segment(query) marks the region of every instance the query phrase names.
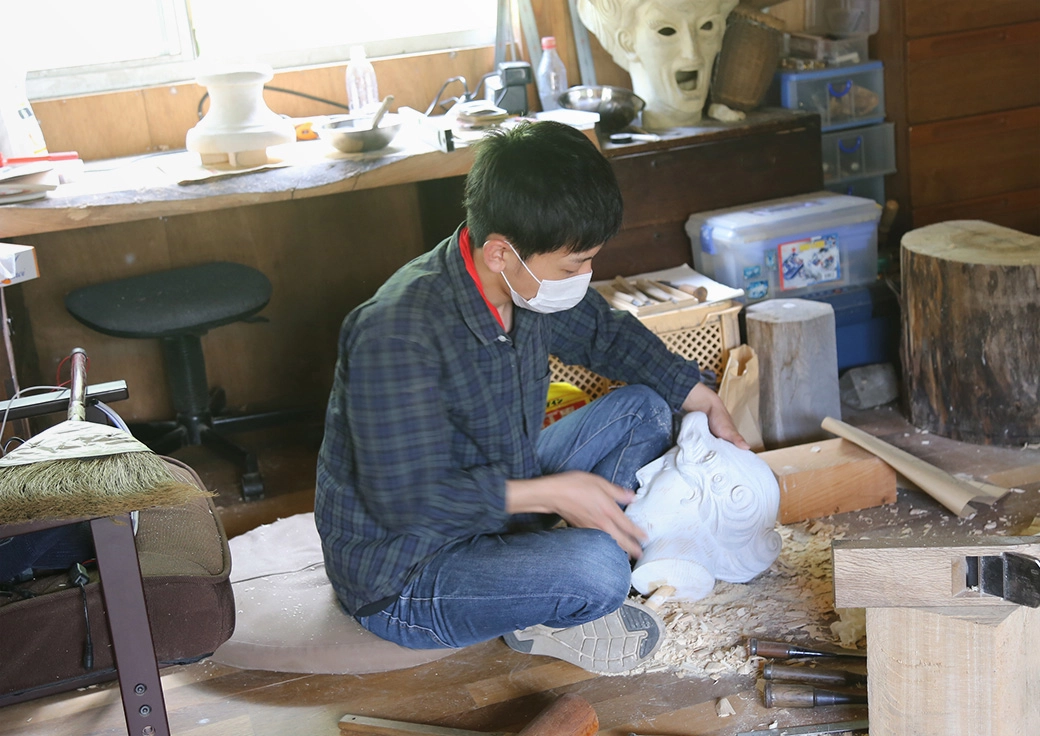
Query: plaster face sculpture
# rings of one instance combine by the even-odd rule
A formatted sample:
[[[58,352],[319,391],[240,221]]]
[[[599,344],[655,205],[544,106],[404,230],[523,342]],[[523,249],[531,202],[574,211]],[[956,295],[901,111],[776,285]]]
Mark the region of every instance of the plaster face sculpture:
[[[640,485],[635,500],[626,508],[626,514],[649,535],[633,571],[632,584],[641,594],[648,595],[662,585],[674,586],[678,600],[696,601],[712,592],[716,579],[738,583],[747,582],[770,567],[779,554],[782,540],[774,528],[779,506],[779,487],[768,465],[756,455],[710,434],[705,413],[695,412],[685,415],[676,446],[637,472]]]
[[[582,22],[594,34],[616,62],[630,73],[634,92],[646,102],[642,121],[644,127],[657,130],[694,124],[700,120],[707,97],[715,59],[721,47],[727,16],[739,0],[579,0],[578,9]]]

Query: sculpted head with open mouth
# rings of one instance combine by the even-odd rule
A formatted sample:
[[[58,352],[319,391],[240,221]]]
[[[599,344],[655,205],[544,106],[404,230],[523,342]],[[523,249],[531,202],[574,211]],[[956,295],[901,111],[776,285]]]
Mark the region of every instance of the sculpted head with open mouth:
[[[738,0],[579,0],[579,13],[582,20],[612,55],[615,61],[630,72],[634,92],[647,102],[642,121],[645,128],[661,129],[693,124],[700,120],[706,102],[715,59],[721,47],[726,18]]]

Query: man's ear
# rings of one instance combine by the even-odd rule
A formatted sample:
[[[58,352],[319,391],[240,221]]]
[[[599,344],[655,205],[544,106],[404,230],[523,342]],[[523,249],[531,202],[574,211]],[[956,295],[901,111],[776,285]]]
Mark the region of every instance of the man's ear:
[[[511,251],[508,243],[502,236],[493,233],[489,235],[482,246],[480,254],[485,264],[489,270],[495,273],[500,273],[505,269],[506,265],[507,252]]]

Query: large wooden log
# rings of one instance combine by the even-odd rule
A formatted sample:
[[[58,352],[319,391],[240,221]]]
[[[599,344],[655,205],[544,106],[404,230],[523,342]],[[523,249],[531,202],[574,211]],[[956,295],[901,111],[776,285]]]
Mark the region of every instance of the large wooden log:
[[[913,424],[953,439],[977,443],[1015,445],[1040,441],[1040,238],[982,221],[947,221],[908,232],[902,239],[901,264],[903,307],[903,358],[905,396]]]

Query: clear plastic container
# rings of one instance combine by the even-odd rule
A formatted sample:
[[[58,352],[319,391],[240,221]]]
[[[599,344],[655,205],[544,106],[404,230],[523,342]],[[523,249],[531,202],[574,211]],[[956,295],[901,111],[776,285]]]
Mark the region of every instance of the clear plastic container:
[[[868,35],[857,35],[844,38],[840,38],[802,33],[789,33],[787,41],[788,55],[797,58],[825,61],[829,66],[838,66],[863,63],[869,60]]]
[[[825,35],[848,36],[861,34],[870,35],[877,33],[879,25],[879,0],[806,0],[806,30],[810,33]]]
[[[535,80],[543,112],[560,108],[559,98],[568,88],[566,67],[557,53],[555,37],[550,36],[541,38],[542,54],[536,71]]]
[[[821,136],[823,171],[825,184],[836,183],[840,181],[889,174],[896,170],[895,160],[894,123],[881,123],[881,124],[826,133]]]
[[[803,195],[691,215],[685,226],[690,238],[695,269],[721,283],[744,290],[748,303],[769,298],[794,297],[836,288],[872,283],[877,277],[877,226],[882,207],[873,200],[822,191]]]
[[[866,125],[883,122],[885,115],[883,71],[882,61],[869,61],[862,64],[802,72],[790,71],[778,71],[769,95],[772,102],[788,109],[800,109],[818,113],[821,118],[821,131],[826,131]]]
[[[870,199],[883,206],[886,202],[885,189],[885,175],[879,175],[870,177],[826,183],[825,187],[829,192]]]
[[[375,70],[367,58],[364,46],[353,46],[350,51],[350,59],[346,71],[346,84],[349,110],[351,114],[359,114],[374,113],[380,105],[380,100]]]

